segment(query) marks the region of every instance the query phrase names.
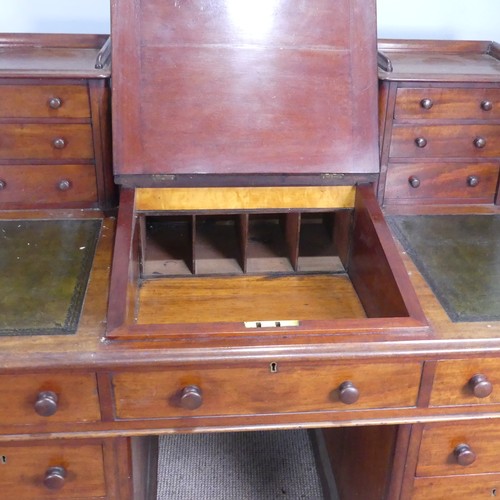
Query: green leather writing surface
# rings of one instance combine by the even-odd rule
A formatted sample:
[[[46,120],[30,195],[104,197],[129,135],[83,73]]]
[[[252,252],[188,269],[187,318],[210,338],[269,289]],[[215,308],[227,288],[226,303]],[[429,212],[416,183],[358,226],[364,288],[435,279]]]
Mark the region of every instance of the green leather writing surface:
[[[396,216],[388,217],[389,223],[407,252],[411,257],[452,320],[457,322],[474,321],[500,321],[500,215],[419,215],[417,216]]]
[[[0,335],[66,334],[75,332],[78,324],[89,276],[102,221],[93,219],[80,220],[0,220]]]

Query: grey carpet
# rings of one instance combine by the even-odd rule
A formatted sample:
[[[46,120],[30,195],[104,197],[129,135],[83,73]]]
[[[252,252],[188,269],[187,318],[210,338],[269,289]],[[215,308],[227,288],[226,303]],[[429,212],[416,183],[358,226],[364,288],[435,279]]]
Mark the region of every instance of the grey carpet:
[[[272,500],[276,499],[291,500],[319,500],[323,498],[320,480],[318,476],[312,448],[307,431],[302,430],[268,431],[160,436],[159,449],[158,500]]]

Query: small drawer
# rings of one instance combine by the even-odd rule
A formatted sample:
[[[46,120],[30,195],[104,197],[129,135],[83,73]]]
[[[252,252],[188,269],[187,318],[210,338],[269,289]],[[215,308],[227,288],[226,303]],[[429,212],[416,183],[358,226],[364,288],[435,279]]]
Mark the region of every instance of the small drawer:
[[[307,364],[298,365],[286,362],[277,362],[254,367],[193,369],[189,370],[167,370],[144,373],[127,372],[114,374],[113,380],[116,416],[120,419],[161,418],[186,416],[243,414],[248,415],[272,413],[355,410],[373,408],[410,407],[415,405],[419,386],[421,367],[419,363],[398,364],[344,365],[322,366]]]
[[[9,403],[0,406],[0,426],[11,426],[24,425],[33,426],[52,423],[72,423],[95,422],[100,420],[100,411],[95,374],[66,374],[52,374],[0,375],[0,399]]]
[[[450,477],[416,478],[413,485],[411,496],[411,500],[441,500],[445,499],[462,500],[491,500],[500,497],[500,474],[479,474],[474,476],[465,475]]]
[[[425,426],[422,437],[416,471],[416,477],[445,476],[472,474],[479,474],[500,472],[500,427],[496,419],[476,420],[464,422],[457,422],[429,424]]]
[[[101,443],[89,444],[70,444],[57,442],[33,442],[20,444],[0,444],[0,487],[2,498],[9,499],[42,499],[49,498],[63,499],[106,498],[106,487],[104,469],[103,449]]]
[[[65,160],[69,159],[90,160],[94,158],[92,131],[91,124],[0,124],[0,160]]]
[[[446,360],[438,362],[434,379],[430,402],[430,406],[454,406],[488,404],[500,404],[500,359],[490,358],[480,359]]]
[[[0,85],[0,118],[69,118],[90,119],[90,106],[87,85]]]
[[[45,204],[59,204],[72,203],[91,204],[97,202],[97,189],[95,167],[91,165],[0,165],[0,204],[21,204],[25,206],[39,206]]]
[[[397,91],[394,119],[402,121],[407,120],[500,120],[500,88],[482,88],[472,89],[441,87],[423,88],[400,88]]]
[[[487,158],[500,157],[500,125],[452,125],[446,126],[440,125],[418,126],[394,125],[390,150],[390,157],[395,158]]]
[[[492,203],[494,199],[499,175],[500,163],[443,163],[412,163],[390,164],[387,173],[384,198],[385,202],[407,202],[411,200],[428,200],[433,203],[451,201],[469,203]]]

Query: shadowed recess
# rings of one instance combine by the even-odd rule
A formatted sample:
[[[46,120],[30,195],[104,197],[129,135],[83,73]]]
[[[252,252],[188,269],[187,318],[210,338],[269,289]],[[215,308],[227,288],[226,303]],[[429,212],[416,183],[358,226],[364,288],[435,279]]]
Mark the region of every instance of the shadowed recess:
[[[500,321],[500,215],[420,215],[418,216],[396,216],[388,217],[389,224],[447,312],[451,320],[456,322],[477,321]]]
[[[89,276],[101,226],[101,220],[87,219],[83,220],[5,220],[0,222],[0,335],[72,334],[76,331],[82,307]]]
[[[269,431],[175,435],[161,436],[160,440],[157,500],[271,500],[275,499],[298,500],[316,500],[324,498],[311,444],[306,430],[291,430],[287,431]]]

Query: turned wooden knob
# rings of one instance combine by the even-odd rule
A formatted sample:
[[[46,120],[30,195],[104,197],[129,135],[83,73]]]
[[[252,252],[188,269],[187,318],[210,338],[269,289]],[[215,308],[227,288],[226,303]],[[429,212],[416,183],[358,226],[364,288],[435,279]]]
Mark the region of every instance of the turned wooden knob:
[[[455,448],[453,453],[458,464],[462,466],[468,466],[472,464],[476,459],[476,455],[468,444],[460,444]]]
[[[493,104],[491,101],[487,100],[483,100],[480,104],[481,109],[485,111],[489,111],[492,110],[493,106]]]
[[[65,468],[61,466],[56,466],[52,467],[49,467],[46,471],[43,483],[46,488],[52,490],[58,490],[62,488],[65,484],[66,472]]]
[[[473,143],[476,148],[481,149],[485,147],[487,142],[485,138],[481,137],[478,137],[474,139]]]
[[[190,385],[183,388],[181,392],[180,400],[180,404],[184,409],[193,410],[197,409],[201,406],[203,402],[202,391],[198,386],[194,385]]]
[[[52,391],[43,391],[38,393],[36,401],[34,405],[34,409],[37,414],[44,417],[48,417],[53,415],[57,412],[58,408],[58,398],[57,394]]]
[[[470,187],[476,187],[479,183],[479,177],[474,175],[472,175],[467,177],[467,185]]]
[[[485,398],[491,395],[493,388],[492,384],[485,375],[481,374],[476,374],[469,380],[468,384],[474,395],[479,398]]]
[[[410,176],[408,179],[408,181],[411,187],[413,188],[417,188],[420,186],[421,182],[419,178],[415,176]]]
[[[338,387],[340,401],[345,404],[352,404],[357,402],[360,396],[359,389],[350,381],[345,381]]]
[[[425,98],[420,101],[420,103],[421,107],[427,110],[431,109],[433,107],[433,103],[432,99],[428,98]]]
[[[62,104],[62,100],[59,98],[57,97],[53,97],[49,99],[48,103],[49,107],[53,109],[57,109],[61,107]]]
[[[422,137],[419,137],[415,139],[415,144],[416,144],[418,148],[425,148],[427,144],[427,140],[426,139]]]
[[[65,139],[60,137],[55,139],[54,139],[52,143],[55,149],[61,149],[65,148],[66,144]]]
[[[58,189],[61,191],[66,191],[70,189],[72,185],[70,180],[66,179],[63,179],[59,181],[58,185]]]

